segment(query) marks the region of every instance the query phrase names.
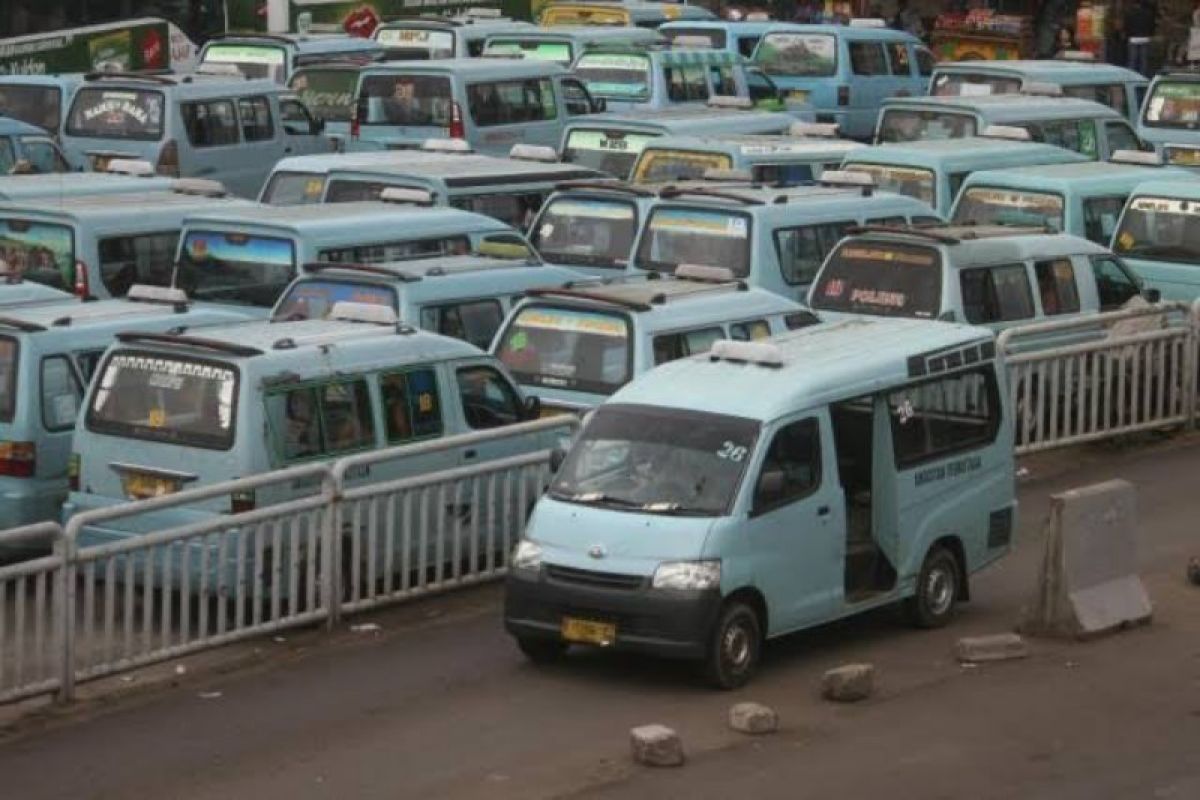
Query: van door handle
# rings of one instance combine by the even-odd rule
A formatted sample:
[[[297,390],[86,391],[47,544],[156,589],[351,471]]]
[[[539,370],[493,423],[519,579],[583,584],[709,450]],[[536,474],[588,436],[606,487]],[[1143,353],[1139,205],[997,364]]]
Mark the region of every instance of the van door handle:
[[[831,512],[831,508],[827,505],[823,505],[818,508],[817,511],[818,516],[828,516]]]
[[[471,450],[466,450],[463,454],[464,459],[473,459],[477,457],[477,451],[473,449],[469,449]]]

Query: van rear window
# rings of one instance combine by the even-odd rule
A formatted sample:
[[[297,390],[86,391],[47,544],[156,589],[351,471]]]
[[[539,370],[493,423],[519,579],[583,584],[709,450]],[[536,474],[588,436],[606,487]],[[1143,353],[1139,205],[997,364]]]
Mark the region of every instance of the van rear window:
[[[1020,78],[994,75],[982,73],[947,72],[939,72],[933,80],[930,94],[934,96],[984,96],[1020,93],[1022,82]]]
[[[18,343],[14,338],[0,335],[0,422],[11,422],[15,414],[18,359]]]
[[[589,92],[595,96],[623,100],[645,100],[650,97],[651,75],[651,64],[648,56],[635,54],[585,53],[577,62],[573,72],[586,83]]]
[[[68,135],[83,137],[156,141],[162,138],[165,100],[162,92],[153,90],[126,89],[82,88],[76,92],[68,119],[67,130]]]
[[[663,207],[655,210],[650,217],[640,242],[636,258],[636,266],[645,269],[672,273],[680,264],[689,264],[728,268],[735,276],[744,277],[750,273],[750,222],[747,214],[695,208],[677,208]]]
[[[935,203],[936,191],[933,171],[929,169],[872,164],[859,163],[846,165],[847,170],[871,175],[878,189],[882,191],[891,192],[915,198],[933,207]]]
[[[939,253],[933,248],[882,241],[859,241],[847,241],[832,253],[820,273],[811,297],[811,307],[818,310],[889,316],[931,319],[937,316],[941,300],[941,261]]]
[[[0,106],[4,115],[42,128],[51,133],[57,133],[60,125],[61,103],[61,89],[51,86],[38,86],[0,83]]]
[[[544,259],[554,263],[584,266],[622,268],[627,265],[637,228],[636,207],[628,201],[581,197],[563,197],[549,202],[540,217],[538,227],[530,233],[531,242]]]
[[[271,79],[278,83],[284,82],[286,54],[282,47],[271,45],[241,44],[212,44],[205,50],[202,64],[210,64],[217,63],[234,65],[246,78],[257,79]]]
[[[295,275],[295,255],[293,243],[287,239],[227,232],[194,230],[187,233],[181,247],[176,283],[194,299],[250,305],[271,308]]]
[[[89,431],[126,438],[221,450],[228,450],[234,442],[237,391],[239,379],[237,368],[220,362],[145,352],[120,351],[111,355],[100,371],[97,386],[87,411],[86,424]]]
[[[1146,124],[1157,127],[1194,127],[1200,120],[1200,83],[1189,81],[1158,81],[1145,106],[1144,119]]]
[[[830,34],[784,33],[780,32],[764,35],[753,58],[768,75],[787,77],[821,77],[834,75],[837,63],[837,39]]]
[[[1062,232],[1064,221],[1064,200],[1060,195],[1047,193],[1000,188],[978,187],[968,187],[963,193],[956,207],[954,219],[959,222],[982,225],[987,224],[1045,227]]]
[[[451,31],[439,30],[417,27],[410,28],[388,27],[377,31],[376,40],[387,49],[388,60],[408,59],[412,60],[453,58],[455,53],[455,33]]]
[[[302,172],[278,171],[272,174],[262,197],[262,202],[268,205],[287,206],[316,204],[321,203],[326,184],[326,177],[322,174]]]
[[[602,130],[577,128],[570,131],[567,138],[562,159],[566,163],[572,163],[600,170],[620,178],[626,178],[630,173],[639,155],[648,142],[657,137],[652,134],[629,133],[619,130]]]
[[[290,87],[297,95],[307,109],[327,122],[351,122],[358,71],[335,68],[307,67],[295,73],[289,82]]]
[[[644,152],[636,168],[634,183],[658,183],[681,180],[699,180],[704,178],[704,173],[710,169],[728,169],[732,167],[732,157],[724,153],[705,152],[674,149],[660,149],[654,148]]]
[[[25,279],[63,290],[69,290],[73,287],[74,267],[74,238],[72,228],[62,225],[41,223],[19,218],[0,219],[0,259],[6,263],[9,269],[18,271]]]
[[[345,302],[361,303],[387,306],[398,310],[397,296],[393,287],[356,281],[322,280],[308,280],[293,283],[276,307],[273,318],[283,320],[327,319],[336,303]]]
[[[498,339],[497,354],[517,380],[523,384],[609,395],[629,380],[632,355],[630,323],[625,316],[608,312],[538,305],[530,305],[518,312]]]
[[[543,61],[550,61],[567,65],[571,62],[573,57],[571,45],[567,42],[543,41],[524,39],[489,39],[484,51],[485,55],[518,55],[525,59]]]
[[[364,105],[361,123],[370,125],[419,126],[450,126],[452,100],[450,79],[444,76],[417,74],[400,75],[392,74],[380,74],[363,77],[358,100]]]
[[[898,142],[907,142],[927,139],[938,140],[975,136],[977,129],[976,120],[970,114],[897,108],[883,110],[879,128],[878,139],[879,143]]]

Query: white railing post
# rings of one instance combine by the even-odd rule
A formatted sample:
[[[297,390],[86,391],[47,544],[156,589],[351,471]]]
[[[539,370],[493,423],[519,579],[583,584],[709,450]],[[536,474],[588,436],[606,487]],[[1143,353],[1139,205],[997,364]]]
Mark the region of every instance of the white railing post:
[[[57,611],[60,647],[59,652],[60,659],[59,666],[60,671],[58,701],[67,704],[75,699],[75,614],[76,565],[74,557],[76,550],[74,537],[62,534],[55,539],[54,554],[62,560],[59,572],[58,587],[56,592],[60,605]]]
[[[322,559],[321,602],[325,607],[327,615],[327,630],[334,630],[340,621],[342,613],[342,599],[344,591],[342,584],[342,571],[340,567],[342,560],[342,516],[344,479],[341,471],[332,470],[325,478],[325,489],[329,502],[322,533]]]

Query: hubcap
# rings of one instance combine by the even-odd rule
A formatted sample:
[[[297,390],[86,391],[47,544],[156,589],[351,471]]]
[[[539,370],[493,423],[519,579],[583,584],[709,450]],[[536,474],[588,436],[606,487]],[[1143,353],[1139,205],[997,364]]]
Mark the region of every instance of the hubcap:
[[[953,603],[955,591],[954,586],[955,581],[952,573],[946,568],[939,567],[930,571],[926,584],[926,596],[929,609],[934,615],[940,616],[946,613]]]
[[[750,634],[743,625],[735,623],[727,629],[723,638],[723,649],[728,663],[736,669],[743,669],[750,660],[752,647]]]

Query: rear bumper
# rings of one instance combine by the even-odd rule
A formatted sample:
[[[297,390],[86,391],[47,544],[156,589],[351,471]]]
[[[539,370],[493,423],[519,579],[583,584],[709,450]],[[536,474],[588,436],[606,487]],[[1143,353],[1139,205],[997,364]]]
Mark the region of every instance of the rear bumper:
[[[611,648],[674,658],[699,659],[705,656],[709,637],[721,604],[720,591],[655,591],[645,586],[635,589],[608,589],[548,579],[543,570],[538,573],[512,572],[507,579],[504,612],[505,628],[511,635],[522,638],[561,639],[561,627],[564,616],[615,624],[617,637]]]

